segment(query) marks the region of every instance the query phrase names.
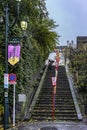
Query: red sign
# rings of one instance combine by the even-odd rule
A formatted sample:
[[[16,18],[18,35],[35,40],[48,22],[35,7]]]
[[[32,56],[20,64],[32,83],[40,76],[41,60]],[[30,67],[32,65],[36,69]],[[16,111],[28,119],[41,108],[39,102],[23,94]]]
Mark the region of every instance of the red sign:
[[[9,83],[12,84],[16,84],[16,78],[17,80],[16,74],[9,74]]]

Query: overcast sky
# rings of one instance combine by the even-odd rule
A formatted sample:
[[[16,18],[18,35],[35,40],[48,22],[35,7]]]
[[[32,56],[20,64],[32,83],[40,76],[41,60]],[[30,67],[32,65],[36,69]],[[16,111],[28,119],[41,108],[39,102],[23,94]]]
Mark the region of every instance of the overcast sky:
[[[53,19],[54,19],[54,21],[60,26],[56,28],[56,32],[60,35],[61,35],[60,41],[60,45],[66,45],[67,40],[69,40],[71,42],[73,40],[75,44],[76,42],[76,37],[79,36],[87,36],[87,0],[46,0],[46,6],[49,13],[49,17]]]

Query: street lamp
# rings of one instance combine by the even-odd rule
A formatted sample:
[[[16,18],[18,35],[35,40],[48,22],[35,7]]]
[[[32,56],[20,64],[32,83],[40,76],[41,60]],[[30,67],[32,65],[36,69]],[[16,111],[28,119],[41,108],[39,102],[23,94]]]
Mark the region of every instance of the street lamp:
[[[27,28],[27,22],[25,21],[21,21],[21,27],[23,31],[24,29],[24,32]]]
[[[5,9],[5,67],[4,82],[4,128],[5,130],[8,129],[9,125],[9,107],[8,92],[8,85],[9,87],[8,78],[8,42],[9,38],[8,40],[9,34],[9,27],[10,29],[9,22],[9,9],[8,4],[6,4]],[[18,14],[19,12],[19,2],[22,0],[17,0],[18,4],[17,3],[18,10]]]
[[[1,25],[3,22],[3,17],[1,15],[0,20]]]
[[[26,38],[27,34],[26,35],[27,23],[26,21],[21,21],[20,24],[21,28],[23,32],[23,37]]]
[[[21,24],[20,22],[22,30],[26,30],[27,28],[27,22],[25,21],[21,21]]]

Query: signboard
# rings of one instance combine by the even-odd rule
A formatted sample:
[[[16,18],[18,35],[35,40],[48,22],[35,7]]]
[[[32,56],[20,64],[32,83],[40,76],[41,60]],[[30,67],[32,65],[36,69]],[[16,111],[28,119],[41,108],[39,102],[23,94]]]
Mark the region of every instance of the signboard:
[[[25,102],[26,100],[26,95],[24,94],[19,94],[18,97],[18,101],[21,102]]]
[[[52,77],[52,85],[55,86],[56,86],[56,77]]]
[[[4,88],[8,88],[8,74],[4,74]]]
[[[13,37],[13,36],[9,38],[8,43],[9,44],[20,44],[20,38],[18,37]]]
[[[16,78],[17,80],[16,74],[9,74],[9,83],[12,84],[16,84]]]

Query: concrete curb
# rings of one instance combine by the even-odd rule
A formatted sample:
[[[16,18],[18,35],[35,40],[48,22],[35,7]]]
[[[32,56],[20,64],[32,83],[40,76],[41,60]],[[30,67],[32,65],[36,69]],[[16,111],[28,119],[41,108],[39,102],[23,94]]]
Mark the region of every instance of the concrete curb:
[[[76,97],[75,92],[73,87],[74,85],[70,75],[69,69],[67,65],[64,67],[66,68],[66,72],[70,86],[71,91],[74,103],[76,110],[78,118],[78,120],[82,120],[83,118],[82,119],[82,115],[80,111],[80,110]]]
[[[33,100],[29,109],[29,111],[28,116],[30,120],[31,114],[32,112],[36,103],[38,97],[43,84],[43,82],[45,78],[47,72],[48,66],[46,66],[44,73],[42,77],[39,85]]]

